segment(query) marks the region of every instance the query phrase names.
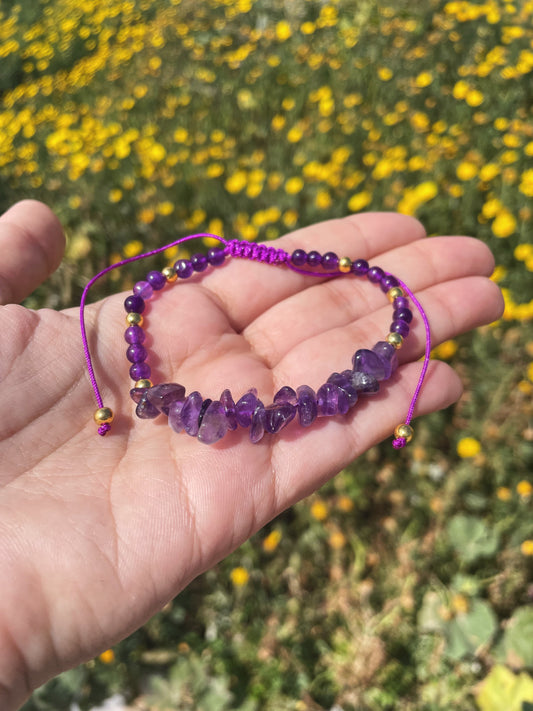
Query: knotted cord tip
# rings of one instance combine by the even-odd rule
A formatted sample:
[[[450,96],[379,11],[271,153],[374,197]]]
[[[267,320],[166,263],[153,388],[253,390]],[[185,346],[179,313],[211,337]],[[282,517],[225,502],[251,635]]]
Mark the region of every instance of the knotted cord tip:
[[[107,423],[102,424],[98,429],[98,433],[100,436],[104,436],[105,434],[111,430],[111,425]]]
[[[399,449],[403,448],[407,444],[407,440],[403,437],[398,437],[400,438],[395,438],[392,443],[392,445],[395,449]]]

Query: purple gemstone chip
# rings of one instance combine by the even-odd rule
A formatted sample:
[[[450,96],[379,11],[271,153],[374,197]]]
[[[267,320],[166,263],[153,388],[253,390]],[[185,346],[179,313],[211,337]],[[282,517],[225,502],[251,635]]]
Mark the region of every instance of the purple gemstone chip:
[[[185,389],[182,385],[175,383],[165,383],[151,387],[147,392],[147,398],[149,402],[161,412],[168,414],[169,408],[172,403],[176,401],[181,401],[182,403],[185,399]]]
[[[316,395],[313,389],[305,384],[297,388],[298,402],[297,407],[300,425],[306,427],[310,426],[313,423],[317,416],[317,406]]]
[[[251,423],[253,414],[257,406],[258,401],[257,396],[257,390],[252,389],[244,394],[237,402],[235,406],[235,414],[237,422],[241,427],[249,427]]]
[[[264,408],[265,416],[265,430],[269,433],[275,434],[277,433],[292,421],[296,414],[296,406],[287,402],[283,402],[276,404],[272,404]]]
[[[191,436],[197,436],[199,428],[199,425],[198,421],[203,402],[201,394],[196,391],[193,391],[185,400],[180,415],[184,430]]]
[[[228,429],[228,422],[225,411],[224,405],[219,401],[211,401],[205,410],[202,417],[198,432],[198,439],[205,444],[211,444],[221,439],[225,434]]]

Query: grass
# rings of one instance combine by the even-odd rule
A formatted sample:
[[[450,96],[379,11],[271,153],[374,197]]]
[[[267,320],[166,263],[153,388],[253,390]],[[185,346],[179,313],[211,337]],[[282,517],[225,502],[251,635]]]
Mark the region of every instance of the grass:
[[[361,210],[397,210],[420,217],[430,234],[475,234],[492,248],[498,264],[493,277],[503,289],[507,308],[502,321],[436,348],[435,356],[451,361],[465,379],[466,395],[454,409],[417,422],[417,440],[409,450],[391,456],[387,447],[374,448],[311,498],[294,507],[189,588],[137,633],[91,662],[57,678],[35,693],[25,711],[68,709],[75,701],[85,710],[118,691],[141,709],[293,710],[341,708],[345,711],[392,709],[525,709],[533,689],[533,541],[532,314],[533,123],[532,119],[533,3],[524,1],[393,3],[352,1],[208,0],[200,4],[185,0],[19,1],[0,10],[0,209],[25,196],[45,200],[59,214],[69,237],[66,258],[57,274],[26,301],[29,307],[74,305],[87,278],[108,263],[201,229],[248,239],[271,239],[295,227]],[[102,289],[127,287],[137,275],[133,269]]]

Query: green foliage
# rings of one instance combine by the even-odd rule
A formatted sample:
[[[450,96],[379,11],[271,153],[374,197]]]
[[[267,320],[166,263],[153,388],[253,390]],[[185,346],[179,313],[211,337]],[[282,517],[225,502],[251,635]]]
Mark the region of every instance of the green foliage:
[[[499,538],[497,531],[491,529],[480,519],[476,517],[462,514],[457,514],[451,518],[447,525],[447,530],[451,545],[453,546],[459,558],[467,565],[472,563],[480,558],[492,556],[498,550]]]
[[[526,668],[533,669],[533,606],[525,606],[516,609],[510,619],[506,622],[503,637],[500,645],[498,649],[498,654],[501,659],[510,666],[515,669]]]

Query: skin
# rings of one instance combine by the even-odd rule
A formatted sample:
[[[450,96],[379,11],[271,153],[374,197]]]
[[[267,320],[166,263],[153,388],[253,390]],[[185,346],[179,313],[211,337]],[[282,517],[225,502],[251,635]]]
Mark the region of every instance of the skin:
[[[243,430],[232,433],[209,447],[184,434],[175,434],[164,421],[141,421],[133,416],[124,340],[124,293],[111,296],[87,308],[87,329],[103,400],[116,414],[111,433],[99,438],[92,417],[95,407],[81,348],[77,309],[30,311],[17,304],[59,265],[65,242],[60,224],[46,205],[24,200],[0,217],[0,309],[2,406],[0,418],[0,709],[15,710],[43,681],[98,654],[139,627],[194,578],[228,554],[280,512],[313,491],[374,444],[392,435],[395,426],[403,421],[419,374],[425,334],[419,317],[399,354],[402,365],[380,394],[355,407],[348,416],[322,419],[306,430],[294,424],[252,446]],[[177,382],[215,398],[227,386],[237,398],[253,385],[266,403],[283,384],[319,386],[331,372],[349,367],[355,349],[372,345],[387,334],[392,311],[381,290],[364,279],[318,280],[278,268],[233,258],[221,268],[167,289],[150,302],[147,312],[147,344],[154,382]],[[467,237],[427,237],[418,221],[401,215],[368,213],[314,225],[282,237],[276,245],[290,252],[297,247],[368,259],[402,278],[422,301],[431,322],[433,345],[498,318],[504,308],[498,287],[488,279],[495,263],[484,244]],[[421,415],[450,405],[461,396],[461,382],[448,364],[432,361],[415,413]]]

